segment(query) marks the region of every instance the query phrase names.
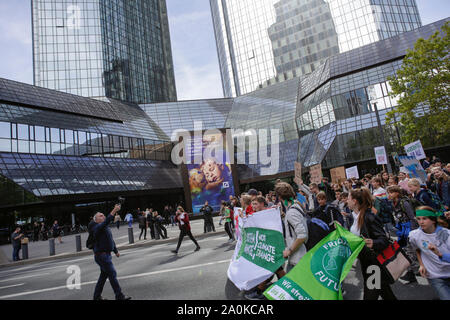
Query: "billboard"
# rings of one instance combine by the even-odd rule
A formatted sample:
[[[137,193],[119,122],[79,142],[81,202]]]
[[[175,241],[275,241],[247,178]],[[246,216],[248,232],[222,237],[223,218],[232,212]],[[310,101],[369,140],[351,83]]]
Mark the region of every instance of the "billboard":
[[[192,208],[194,215],[200,214],[200,210],[207,200],[216,213],[220,208],[221,200],[228,201],[230,195],[234,196],[235,192],[232,171],[232,167],[228,159],[228,156],[223,147],[225,139],[225,134],[214,134],[204,135],[200,138],[193,141],[192,147],[197,154],[201,149],[202,154],[201,161],[190,161],[186,164],[188,177],[189,191],[192,203]],[[214,150],[214,152],[209,151]]]

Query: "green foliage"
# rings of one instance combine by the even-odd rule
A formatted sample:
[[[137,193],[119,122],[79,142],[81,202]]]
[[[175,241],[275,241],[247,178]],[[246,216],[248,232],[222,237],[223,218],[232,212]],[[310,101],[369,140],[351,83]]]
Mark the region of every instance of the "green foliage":
[[[448,21],[442,28],[427,40],[421,38],[417,41],[413,50],[408,50],[402,66],[397,72],[396,76],[388,78],[392,87],[391,96],[398,99],[398,106],[386,115],[388,123],[392,124],[396,121],[402,133],[402,143],[405,145],[419,139],[425,147],[448,144],[450,140],[450,114],[449,110],[450,100],[450,56],[449,52],[450,42],[450,24]],[[417,115],[414,109],[421,106],[430,108],[424,115]]]

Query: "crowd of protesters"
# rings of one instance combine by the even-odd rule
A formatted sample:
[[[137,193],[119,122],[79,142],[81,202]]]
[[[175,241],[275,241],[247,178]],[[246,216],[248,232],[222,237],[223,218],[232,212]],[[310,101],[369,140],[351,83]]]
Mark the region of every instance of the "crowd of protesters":
[[[384,273],[381,278],[381,287],[377,289],[367,288],[368,267],[377,263],[376,256],[389,246],[392,241],[397,241],[412,262],[400,280],[405,285],[417,282],[417,275],[426,278],[441,300],[450,300],[450,196],[449,192],[450,164],[444,165],[438,158],[433,161],[425,164],[428,179],[424,181],[411,177],[403,170],[397,174],[389,174],[384,171],[374,176],[367,174],[361,179],[352,178],[338,183],[330,183],[328,178],[324,177],[321,182],[307,185],[301,180],[297,181],[297,193],[290,184],[278,181],[274,190],[265,195],[253,189],[241,195],[239,200],[244,218],[258,211],[273,207],[279,207],[284,231],[286,249],[283,254],[287,261],[286,270],[277,270],[276,275],[281,278],[285,272],[289,272],[301,259],[311,247],[307,244],[316,243],[329,232],[333,231],[335,221],[354,234],[363,238],[366,244],[358,257],[364,282],[364,300],[376,300],[380,298],[387,300],[397,300]],[[247,299],[254,300],[264,299],[263,292],[267,286],[266,281],[244,295]],[[308,219],[319,219],[329,230],[320,236],[318,229],[308,230]],[[228,211],[224,209],[221,213],[224,218],[228,216]],[[222,203],[223,208],[228,208],[227,203]]]

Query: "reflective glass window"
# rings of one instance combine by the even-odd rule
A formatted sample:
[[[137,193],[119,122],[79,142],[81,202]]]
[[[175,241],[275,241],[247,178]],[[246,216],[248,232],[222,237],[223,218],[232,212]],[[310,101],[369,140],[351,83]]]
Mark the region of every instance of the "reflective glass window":
[[[10,123],[6,122],[0,122],[0,138],[11,138],[11,127]]]

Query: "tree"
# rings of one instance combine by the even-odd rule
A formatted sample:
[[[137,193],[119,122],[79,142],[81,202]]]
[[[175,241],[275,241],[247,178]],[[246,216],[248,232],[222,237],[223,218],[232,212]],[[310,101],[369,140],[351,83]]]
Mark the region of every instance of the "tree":
[[[420,139],[423,145],[428,147],[446,144],[450,142],[450,114],[449,110],[450,100],[450,56],[449,52],[450,42],[450,23],[448,22],[427,40],[421,38],[416,42],[413,50],[408,50],[402,66],[397,72],[396,76],[387,78],[392,88],[391,97],[398,99],[398,105],[392,111],[387,114],[387,123],[397,125],[402,133],[402,144],[405,145]],[[422,107],[426,108],[425,114],[416,111]]]

